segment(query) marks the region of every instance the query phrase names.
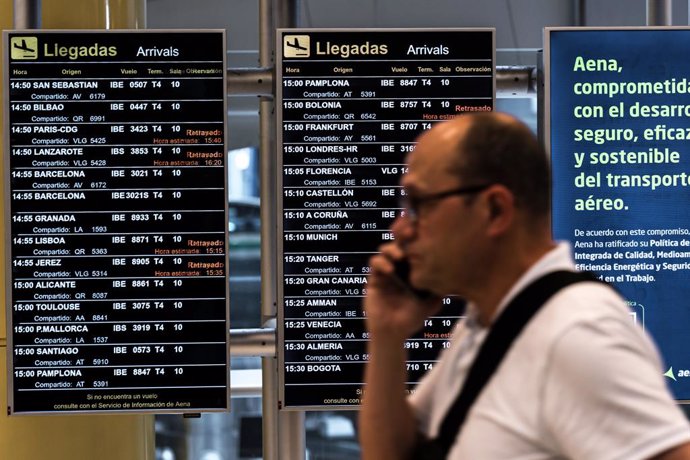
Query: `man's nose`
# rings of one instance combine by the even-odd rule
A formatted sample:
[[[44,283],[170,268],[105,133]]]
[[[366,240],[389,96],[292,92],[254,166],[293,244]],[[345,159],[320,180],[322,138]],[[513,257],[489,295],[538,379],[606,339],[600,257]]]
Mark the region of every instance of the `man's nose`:
[[[404,211],[393,221],[390,228],[393,234],[396,241],[403,243],[413,237],[415,233],[414,225],[410,218],[408,218]]]

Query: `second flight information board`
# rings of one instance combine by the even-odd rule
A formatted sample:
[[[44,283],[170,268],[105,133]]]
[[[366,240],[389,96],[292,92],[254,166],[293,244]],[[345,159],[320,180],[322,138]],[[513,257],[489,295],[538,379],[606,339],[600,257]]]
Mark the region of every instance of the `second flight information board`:
[[[397,183],[406,170],[405,157],[414,147],[415,137],[438,121],[451,119],[464,113],[493,110],[495,94],[495,53],[493,29],[367,29],[351,30],[285,29],[278,32],[277,96],[279,165],[280,236],[279,332],[282,407],[318,407],[355,406],[361,402],[367,335],[360,303],[366,292],[368,260],[381,244],[393,239],[389,226],[400,212],[398,201],[403,191]],[[427,320],[425,329],[404,344],[409,351],[408,369],[410,390],[435,361],[437,353],[448,345],[451,329],[460,312],[458,303],[444,298],[447,307],[437,316]]]
[[[9,413],[157,411],[191,412],[228,409],[228,349],[226,144],[225,31],[125,31],[109,32],[25,31],[5,33],[5,174],[8,282],[7,295],[8,325]]]

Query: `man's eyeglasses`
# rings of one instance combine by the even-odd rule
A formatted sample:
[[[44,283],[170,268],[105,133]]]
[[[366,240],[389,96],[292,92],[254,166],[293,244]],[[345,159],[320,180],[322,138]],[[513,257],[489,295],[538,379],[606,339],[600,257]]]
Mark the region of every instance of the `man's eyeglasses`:
[[[402,209],[405,215],[412,223],[416,223],[419,218],[419,213],[420,209],[423,204],[441,200],[451,196],[479,193],[492,185],[493,184],[483,184],[485,185],[467,186],[422,196],[404,195],[400,197],[399,205]]]

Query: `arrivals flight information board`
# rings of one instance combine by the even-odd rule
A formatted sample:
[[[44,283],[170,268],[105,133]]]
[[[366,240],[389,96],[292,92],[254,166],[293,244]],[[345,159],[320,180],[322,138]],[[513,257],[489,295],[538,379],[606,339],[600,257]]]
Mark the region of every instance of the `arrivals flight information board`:
[[[228,337],[227,250],[225,31],[137,31],[95,32],[81,31],[17,31],[4,33],[5,65],[5,162],[7,285],[9,413],[146,411],[191,412],[228,409]]]
[[[366,288],[369,258],[381,244],[392,240],[390,225],[401,210],[398,203],[402,193],[398,178],[406,171],[405,157],[413,148],[416,136],[436,123],[469,112],[494,110],[494,29],[369,29],[349,30],[285,29],[278,32],[277,92],[280,220],[279,351],[282,407],[318,407],[355,406],[361,402],[367,337],[361,305]],[[424,372],[432,367],[438,352],[448,346],[451,327],[461,312],[459,302],[443,299],[447,306],[438,316],[428,319],[424,330],[404,344],[409,351],[408,371],[410,391]]]

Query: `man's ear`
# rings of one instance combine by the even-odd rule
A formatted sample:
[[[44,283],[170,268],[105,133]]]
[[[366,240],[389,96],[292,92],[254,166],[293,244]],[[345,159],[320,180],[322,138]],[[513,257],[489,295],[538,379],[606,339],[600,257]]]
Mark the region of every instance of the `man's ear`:
[[[515,201],[513,193],[507,188],[499,183],[491,186],[484,194],[487,214],[487,231],[490,236],[498,236],[503,234],[511,228],[514,222],[515,216]]]

